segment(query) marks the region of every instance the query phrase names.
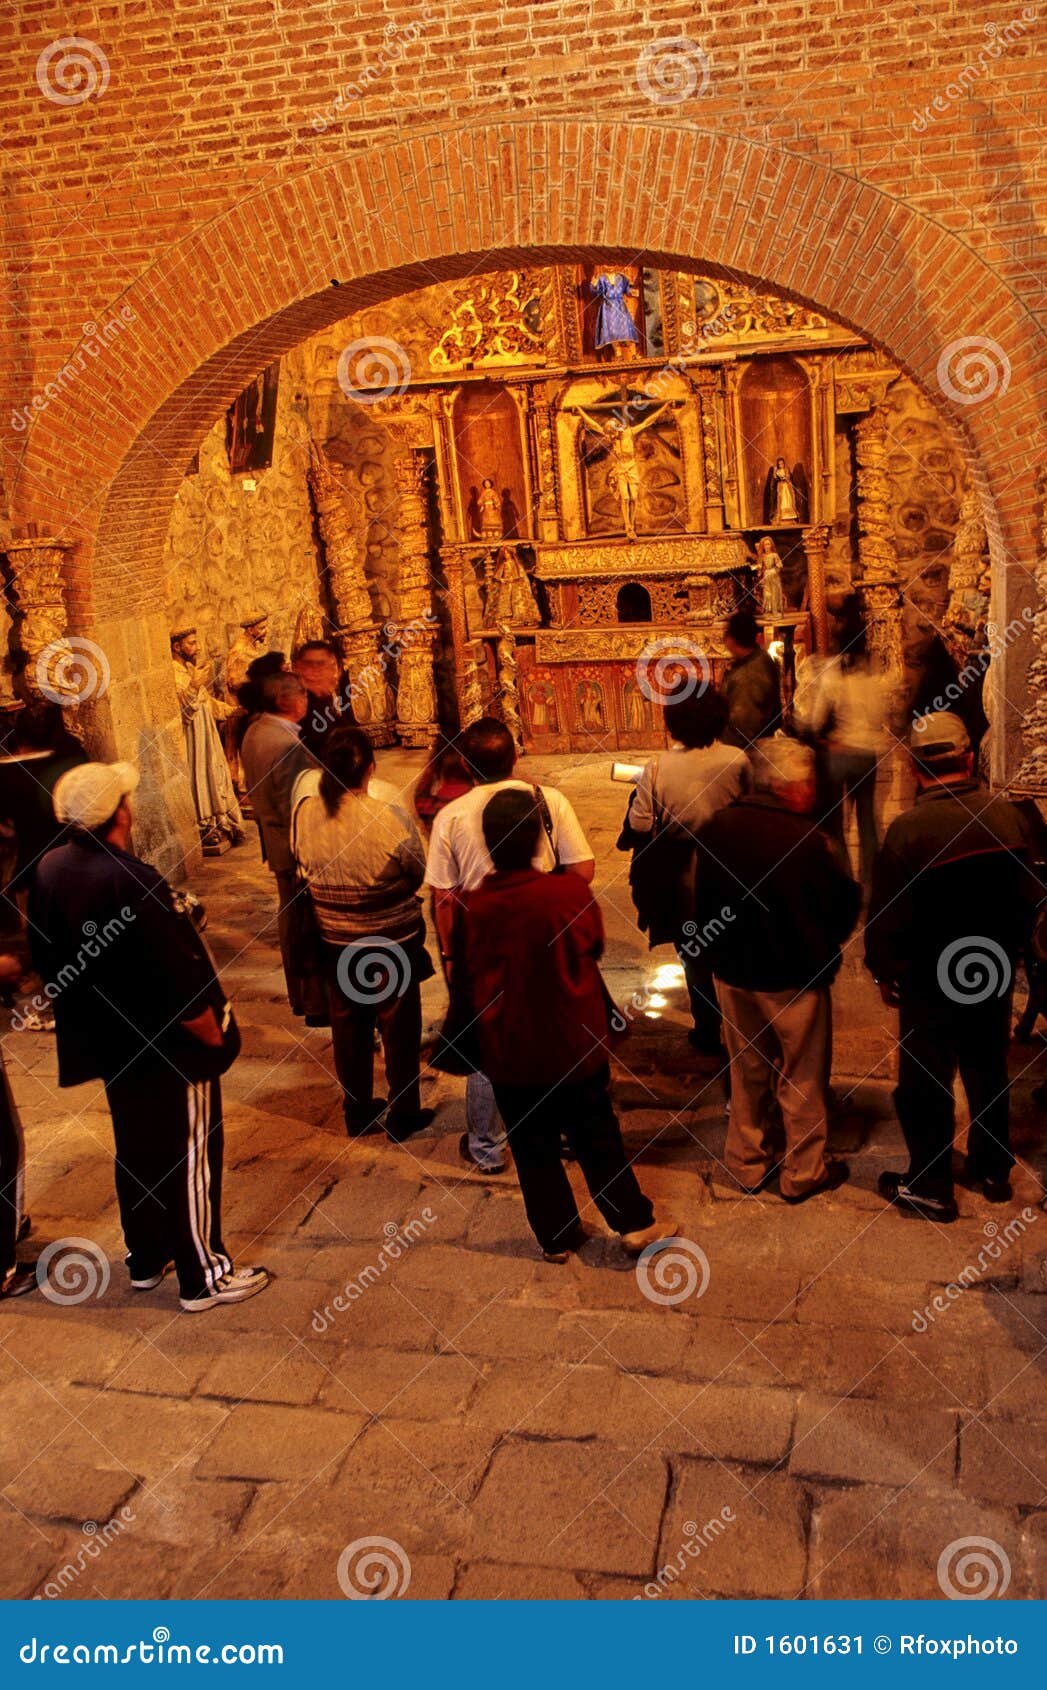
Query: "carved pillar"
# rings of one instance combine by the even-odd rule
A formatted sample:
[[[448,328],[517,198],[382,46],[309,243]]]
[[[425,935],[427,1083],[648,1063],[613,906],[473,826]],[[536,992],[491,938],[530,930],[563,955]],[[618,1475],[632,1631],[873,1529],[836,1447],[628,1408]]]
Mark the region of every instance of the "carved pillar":
[[[502,622],[500,626],[497,644],[497,656],[499,695],[503,720],[517,745],[521,747],[523,738],[519,706],[518,671],[515,647],[515,638],[510,624]]]
[[[701,425],[704,471],[704,493],[707,532],[723,532],[725,525],[724,491],[721,464],[721,435],[718,413],[722,406],[717,404],[717,395],[707,387],[700,393]]]
[[[356,720],[368,732],[377,747],[393,744],[395,704],[386,676],[389,658],[383,647],[381,627],[375,622],[363,567],[363,545],[350,520],[343,489],[324,451],[311,441],[309,478],[326,558],[331,591],[338,622],[336,634],[350,682],[350,696]]]
[[[987,536],[978,494],[971,488],[962,497],[949,574],[949,603],[945,621],[954,630],[962,647],[966,650],[972,641],[979,622],[987,611],[987,601],[982,584],[988,562]]]
[[[30,696],[74,707],[104,693],[108,680],[108,667],[103,652],[90,641],[69,641],[62,572],[64,559],[70,547],[68,542],[38,538],[8,541],[6,551],[10,567],[16,641],[25,660],[23,684]]]
[[[560,538],[555,441],[555,427],[552,407],[546,397],[538,398],[539,389],[534,389],[532,398],[533,434],[535,458],[537,498],[536,505],[536,533],[539,540],[555,542]]]
[[[807,566],[808,604],[814,630],[816,651],[823,654],[829,650],[829,638],[826,596],[826,563],[830,534],[829,525],[815,525],[803,530],[802,535]]]
[[[1038,557],[1035,572],[1036,608],[1032,618],[1032,658],[1025,677],[1030,706],[1022,716],[1021,731],[1025,752],[1015,780],[1017,786],[1047,792],[1047,466],[1038,475],[1039,509],[1039,530]],[[986,714],[995,715],[995,699],[1002,694],[1002,688],[993,690]],[[995,722],[991,722],[995,738],[1000,738]]]
[[[397,698],[397,719],[401,743],[412,748],[431,748],[437,737],[437,703],[433,676],[434,636],[426,493],[427,459],[409,446],[393,460],[399,496],[399,551],[398,595],[401,644]]]
[[[890,507],[890,486],[885,466],[888,425],[886,416],[875,408],[858,420],[855,431],[857,472],[860,586],[868,622],[870,648],[885,670],[902,666],[901,621],[897,557],[891,528]]]

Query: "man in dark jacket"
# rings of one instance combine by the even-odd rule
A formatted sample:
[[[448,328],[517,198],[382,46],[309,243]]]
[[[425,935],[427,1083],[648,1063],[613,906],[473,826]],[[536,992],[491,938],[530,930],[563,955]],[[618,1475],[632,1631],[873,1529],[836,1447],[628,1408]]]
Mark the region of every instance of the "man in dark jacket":
[[[115,1180],[132,1287],[145,1292],[159,1285],[173,1259],[177,1271],[182,1308],[193,1313],[252,1296],[269,1283],[265,1268],[234,1269],[222,1242],[220,1215],[223,1144],[219,1076],[230,1060],[231,1012],[206,950],[181,899],[157,871],[130,854],[131,794],[138,785],[138,771],[130,764],[87,763],[64,774],[54,788],[55,814],[70,830],[69,840],[42,858],[30,895],[29,924],[34,962],[54,1003],[60,1086],[74,1086],[99,1077],[105,1085],[115,1138]]]
[[[728,726],[721,736],[724,743],[749,751],[753,743],[775,732],[781,724],[780,676],[774,660],[757,644],[757,623],[749,611],[737,611],[729,619],[724,630],[724,643],[732,659],[724,675],[720,688],[728,710]]]
[[[787,1201],[797,1202],[842,1184],[850,1171],[844,1162],[826,1162],[827,1091],[831,1065],[831,985],[840,965],[840,945],[854,928],[862,895],[808,815],[815,801],[814,754],[796,740],[776,736],[751,749],[756,792],[719,811],[698,834],[696,942],[708,948],[731,1066],[731,1110],[725,1153],[728,1170],[745,1190],[756,1190],[769,1180],[775,1167],[773,1136],[779,1110],[787,1144],[780,1170],[780,1191]]]
[[[579,875],[546,873],[531,867],[542,835],[542,815],[532,792],[504,788],[489,799],[482,814],[483,834],[494,868],[476,889],[463,893],[454,968],[462,966],[484,1074],[491,1079],[499,1111],[507,1128],[529,1222],[548,1261],[563,1262],[586,1238],[561,1157],[562,1134],[576,1155],[596,1207],[632,1255],[675,1229],[656,1227],[652,1208],[626,1159],[610,1095],[608,1010],[597,963],[603,948],[602,914]]]
[[[955,1129],[953,1086],[958,1068],[971,1112],[965,1183],[981,1186],[990,1202],[1010,1198],[1009,1085],[1007,1070],[1014,965],[1031,929],[1035,908],[1046,892],[1032,871],[1033,841],[1025,819],[1015,804],[991,795],[971,777],[972,755],[966,725],[952,712],[933,712],[917,718],[909,740],[919,789],[915,805],[892,822],[876,862],[872,899],[866,925],[866,961],[887,1003],[899,1009],[899,1068],[895,1104],[909,1154],[908,1171],[883,1173],[879,1192],[906,1212],[946,1223],[956,1218],[951,1155]]]

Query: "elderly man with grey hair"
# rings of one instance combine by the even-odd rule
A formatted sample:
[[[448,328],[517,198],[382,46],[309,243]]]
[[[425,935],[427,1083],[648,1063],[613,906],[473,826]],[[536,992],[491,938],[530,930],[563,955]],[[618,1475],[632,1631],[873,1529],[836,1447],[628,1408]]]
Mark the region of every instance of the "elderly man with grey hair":
[[[756,790],[717,813],[698,834],[696,940],[707,944],[731,1067],[731,1110],[725,1153],[727,1168],[743,1190],[758,1191],[779,1170],[781,1196],[791,1204],[839,1186],[849,1175],[846,1163],[826,1160],[828,1078],[831,1070],[831,984],[840,966],[840,947],[856,923],[862,895],[823,834],[808,818],[816,797],[813,752],[799,742],[778,733],[750,749]],[[775,1141],[780,1122],[785,1134],[785,1150],[779,1164]]]

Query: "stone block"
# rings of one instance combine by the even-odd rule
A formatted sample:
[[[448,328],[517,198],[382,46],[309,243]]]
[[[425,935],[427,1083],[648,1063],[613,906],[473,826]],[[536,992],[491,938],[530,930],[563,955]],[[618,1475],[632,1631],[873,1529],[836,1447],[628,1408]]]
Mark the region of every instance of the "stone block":
[[[347,1412],[413,1420],[449,1420],[461,1414],[483,1379],[480,1367],[461,1356],[424,1354],[376,1349],[361,1351],[350,1345],[325,1344],[314,1347],[322,1362],[319,1402],[324,1406]]]
[[[949,1546],[971,1536],[985,1537],[1000,1545],[1007,1563],[1017,1571],[1021,1564],[1020,1527],[1017,1511],[1000,1506],[983,1507],[950,1490],[917,1484],[897,1492],[877,1486],[863,1485],[837,1493],[818,1492],[813,1507],[808,1595],[815,1599],[939,1600],[948,1591],[939,1580],[939,1562]],[[959,1548],[944,1564],[942,1574],[946,1586],[961,1588],[957,1583]]]
[[[989,1415],[961,1426],[959,1484],[968,1496],[984,1498],[990,1501],[1039,1509],[1047,1505],[1047,1415],[1042,1412],[1038,1423]]]
[[[803,1486],[786,1474],[686,1458],[673,1461],[675,1483],[661,1534],[654,1584],[659,1595],[688,1599],[713,1596],[732,1598],[794,1598],[802,1592],[805,1577],[807,1504]],[[642,1585],[637,1594],[651,1594]]]
[[[887,1404],[850,1398],[836,1399],[811,1393],[801,1396],[789,1468],[795,1474],[890,1485],[907,1485],[921,1477],[951,1478],[955,1464],[957,1415],[933,1409],[896,1408]]]
[[[200,1455],[196,1467],[197,1476],[264,1480],[303,1479],[332,1474],[365,1425],[365,1417],[314,1409],[251,1404],[238,1407],[226,1416],[220,1429]]]

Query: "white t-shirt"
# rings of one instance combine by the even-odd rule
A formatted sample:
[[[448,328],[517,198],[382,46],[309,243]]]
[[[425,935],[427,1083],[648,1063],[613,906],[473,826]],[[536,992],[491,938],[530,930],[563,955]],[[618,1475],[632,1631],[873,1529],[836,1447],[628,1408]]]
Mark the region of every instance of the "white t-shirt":
[[[437,890],[472,890],[494,869],[483,835],[482,816],[486,804],[496,792],[508,789],[534,791],[533,783],[511,778],[475,787],[443,808],[434,818],[427,863],[426,884]],[[553,835],[562,865],[591,860],[594,855],[569,801],[554,787],[541,787],[552,821]],[[532,867],[547,872],[555,867],[554,856],[544,826]]]

